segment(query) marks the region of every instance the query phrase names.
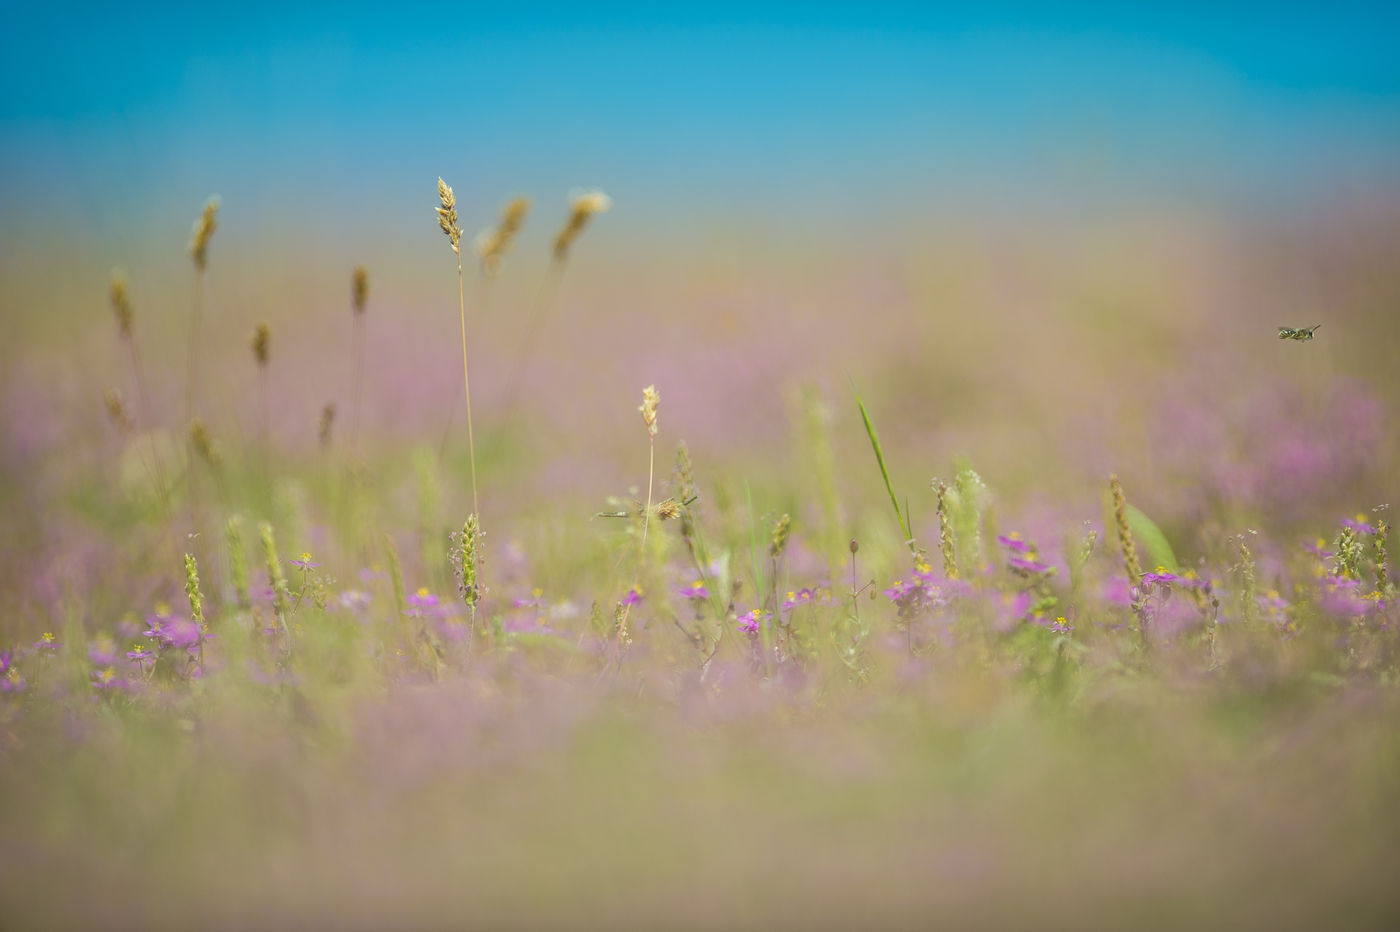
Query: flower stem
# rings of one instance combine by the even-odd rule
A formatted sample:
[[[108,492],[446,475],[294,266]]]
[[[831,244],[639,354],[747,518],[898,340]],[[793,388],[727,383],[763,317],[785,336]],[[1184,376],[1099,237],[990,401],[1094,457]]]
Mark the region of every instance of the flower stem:
[[[463,272],[461,256],[458,251],[459,309],[461,328],[461,337],[467,422],[473,505],[472,513],[476,515],[479,522],[481,513],[479,508],[474,447],[473,424],[470,397],[467,350]],[[478,552],[477,559],[479,564],[480,556]]]

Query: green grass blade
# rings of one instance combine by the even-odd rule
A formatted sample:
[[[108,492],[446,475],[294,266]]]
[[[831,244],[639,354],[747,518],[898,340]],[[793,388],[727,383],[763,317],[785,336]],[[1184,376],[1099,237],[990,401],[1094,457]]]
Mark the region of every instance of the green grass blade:
[[[887,468],[882,448],[875,428],[862,399],[857,392],[856,397],[859,409],[868,435],[888,494],[899,525],[904,534],[905,543],[908,544],[912,539],[912,534],[898,503]]]

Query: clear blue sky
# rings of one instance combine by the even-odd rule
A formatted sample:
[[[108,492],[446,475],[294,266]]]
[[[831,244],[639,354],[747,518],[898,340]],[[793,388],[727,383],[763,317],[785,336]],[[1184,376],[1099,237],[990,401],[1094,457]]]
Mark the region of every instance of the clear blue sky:
[[[507,194],[597,183],[638,209],[785,207],[821,193],[897,204],[912,195],[956,197],[1062,186],[1153,196],[1258,201],[1400,182],[1400,11],[1382,4],[1265,5],[1007,4],[650,4],[230,5],[187,3],[143,7],[58,5],[8,11],[0,39],[0,216],[84,205],[99,223],[179,204],[182,216],[213,190],[269,212],[302,210],[314,188],[361,191],[362,207],[386,211],[440,173],[449,175],[470,207],[493,210]]]

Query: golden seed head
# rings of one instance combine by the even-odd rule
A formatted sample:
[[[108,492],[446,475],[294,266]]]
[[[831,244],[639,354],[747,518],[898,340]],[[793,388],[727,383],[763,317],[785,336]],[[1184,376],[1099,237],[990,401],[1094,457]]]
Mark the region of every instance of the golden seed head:
[[[449,237],[454,253],[460,255],[460,243],[462,232],[459,225],[453,190],[440,176],[438,182],[438,191],[440,199],[440,206],[436,209],[441,230]]]
[[[565,225],[556,237],[554,251],[556,259],[561,261],[566,258],[569,247],[582,231],[593,214],[605,213],[610,210],[612,202],[609,196],[597,188],[573,193],[570,200],[570,213]]]
[[[204,622],[203,607],[203,597],[201,589],[196,559],[192,554],[186,553],[184,559],[186,574],[186,592],[190,603],[192,621],[202,626]]]
[[[191,422],[189,430],[191,443],[196,452],[208,463],[212,466],[218,466],[220,462],[220,457],[205,423],[200,418],[196,418]]]
[[[612,202],[610,197],[599,189],[594,188],[575,193],[571,199],[571,206],[574,213],[589,215],[606,212],[611,209]]]
[[[133,313],[127,293],[126,280],[120,271],[113,273],[110,288],[110,298],[117,321],[120,333],[124,337],[130,336],[133,322]]]
[[[673,499],[668,499],[659,503],[655,506],[654,510],[658,519],[665,520],[673,519],[680,516],[682,509],[681,504]]]
[[[356,315],[364,314],[368,295],[368,272],[365,266],[355,266],[352,277],[352,290],[353,308]]]
[[[639,409],[650,437],[654,438],[657,433],[657,412],[660,402],[660,397],[653,384],[643,390],[643,402]]]
[[[212,196],[205,204],[200,217],[194,223],[190,252],[197,269],[202,272],[206,266],[208,244],[217,227],[217,211],[220,205],[220,199],[216,196]]]
[[[775,559],[782,556],[786,548],[790,536],[791,522],[790,515],[785,513],[775,522],[770,545],[770,555]]]
[[[502,217],[501,228],[503,232],[513,235],[518,232],[528,214],[532,203],[530,198],[522,196],[512,199],[505,208]]]
[[[318,434],[320,445],[324,450],[330,444],[336,411],[336,405],[332,402],[327,402],[323,408],[320,417]]]
[[[264,322],[259,322],[256,326],[251,345],[256,360],[259,366],[265,367],[268,363],[270,351],[270,331],[268,325]]]
[[[481,231],[474,240],[475,250],[485,272],[494,275],[499,269],[502,258],[508,251],[515,236],[519,231],[530,209],[531,203],[529,197],[518,197],[509,202],[503,212],[500,223],[496,228]]]
[[[109,387],[103,390],[104,403],[110,420],[124,433],[128,433],[132,430],[133,425],[121,394],[114,388]]]

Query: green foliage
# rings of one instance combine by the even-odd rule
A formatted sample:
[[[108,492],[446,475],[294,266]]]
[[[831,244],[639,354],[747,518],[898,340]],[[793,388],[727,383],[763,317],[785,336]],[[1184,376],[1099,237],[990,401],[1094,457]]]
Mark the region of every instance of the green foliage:
[[[1179,565],[1172,549],[1165,535],[1158,526],[1136,507],[1129,504],[1126,509],[1128,524],[1133,534],[1142,545],[1148,560],[1147,570],[1150,570],[1160,566],[1173,573],[1179,572]]]
[[[904,536],[904,541],[913,553],[915,548],[913,535],[907,520],[899,505],[887,467],[884,454],[874,425],[863,401],[857,393],[856,398],[866,432],[873,450],[880,473],[898,524]]]

